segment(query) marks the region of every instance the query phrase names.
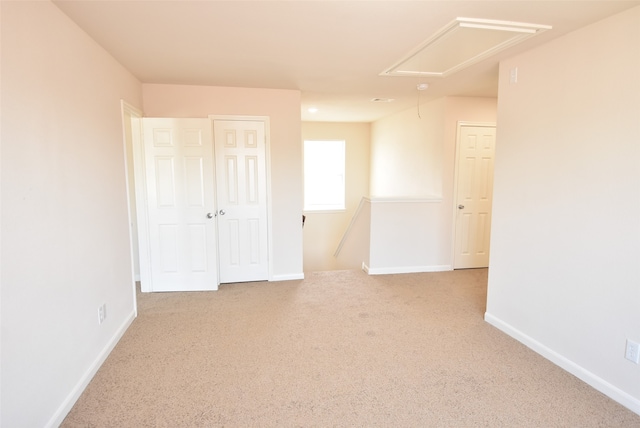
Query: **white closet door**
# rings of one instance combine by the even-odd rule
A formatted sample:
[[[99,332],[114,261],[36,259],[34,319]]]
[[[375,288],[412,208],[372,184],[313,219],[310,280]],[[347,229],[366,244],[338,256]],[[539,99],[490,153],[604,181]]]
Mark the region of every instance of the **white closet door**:
[[[210,119],[183,119],[143,118],[143,129],[147,205],[148,213],[148,249],[150,268],[150,291],[181,291],[216,290],[218,286],[216,242],[213,157],[213,143]]]
[[[217,219],[218,227],[219,277],[221,283],[268,280],[267,203],[266,170],[266,146],[265,125],[264,121],[240,120],[214,120],[214,130],[216,169],[216,194],[218,213]]]

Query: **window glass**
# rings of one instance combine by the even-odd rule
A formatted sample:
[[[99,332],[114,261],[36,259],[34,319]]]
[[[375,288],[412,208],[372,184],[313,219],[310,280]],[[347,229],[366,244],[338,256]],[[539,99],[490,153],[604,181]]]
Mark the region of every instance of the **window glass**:
[[[328,141],[304,140],[304,211],[345,210],[345,141]]]

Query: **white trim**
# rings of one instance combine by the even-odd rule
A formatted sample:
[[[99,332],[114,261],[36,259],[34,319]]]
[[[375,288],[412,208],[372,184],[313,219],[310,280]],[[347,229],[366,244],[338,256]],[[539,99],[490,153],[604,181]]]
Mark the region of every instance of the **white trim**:
[[[119,328],[84,374],[73,388],[61,405],[51,418],[45,425],[45,427],[58,427],[66,417],[97,372],[136,317],[135,312],[131,312]]]
[[[142,112],[121,99],[121,113],[123,132],[123,143],[125,167],[125,178],[127,201],[127,210],[129,226],[129,240],[131,264],[131,270],[133,281],[132,287],[133,293],[134,316],[137,316],[137,297],[136,282],[140,280],[140,275],[135,273],[135,257],[133,249],[133,230],[132,225],[134,220],[132,214],[130,187],[129,166],[130,164],[135,175],[134,159],[128,159],[128,146],[131,145],[132,154],[135,149],[135,144],[133,118],[142,119]],[[130,119],[131,133],[131,141],[128,141],[125,129],[125,121]],[[139,254],[138,256],[138,267],[139,265]],[[134,183],[135,186],[135,178]]]
[[[429,196],[421,198],[414,198],[392,197],[376,197],[366,198],[370,203],[374,204],[397,203],[437,203],[442,202],[443,198],[439,196]]]
[[[456,131],[456,142],[454,166],[454,178],[453,176],[454,185],[452,197],[452,205],[451,248],[451,255],[450,262],[453,270],[455,265],[456,239],[457,213],[457,201],[459,168],[460,146],[461,127],[485,127],[496,128],[497,132],[497,127],[495,122],[480,122],[458,121]]]
[[[526,346],[561,368],[577,377],[589,385],[635,413],[640,415],[640,400],[634,397],[591,372],[522,332],[492,314],[485,312],[485,321]]]
[[[136,199],[136,207],[138,230],[139,274],[142,292],[153,292],[151,268],[151,256],[149,222],[148,212],[147,189],[144,140],[143,131],[143,122],[146,118],[140,118],[140,130],[138,135],[132,133],[133,139],[133,149],[134,175]]]
[[[379,74],[383,76],[417,76],[446,77],[518,43],[552,28],[551,26],[510,21],[492,20],[458,17],[439,30],[388,68]],[[432,46],[445,44],[448,48],[455,49],[455,46],[447,46],[447,38],[462,28],[481,28],[491,30],[514,32],[514,36],[502,42],[496,44],[446,69],[428,71],[420,70],[421,67],[413,67],[409,70],[399,69],[409,61],[418,59]]]
[[[297,274],[290,274],[274,275],[270,277],[269,281],[272,282],[282,281],[299,280],[303,280],[304,278],[304,273],[299,273]]]
[[[259,121],[264,123],[265,131],[265,162],[267,210],[267,249],[268,267],[267,278],[270,282],[275,277],[272,275],[273,269],[273,256],[274,252],[273,245],[273,225],[272,220],[273,216],[272,197],[271,164],[270,124],[270,116],[253,116],[231,115],[223,115],[212,114],[208,115],[212,128],[215,120],[238,121]],[[212,144],[214,145],[214,159],[215,157],[215,134],[214,132]],[[291,278],[295,280],[300,278]]]
[[[363,269],[370,275],[394,274],[415,273],[440,272],[453,270],[451,265],[415,266],[386,267],[380,268],[371,268],[363,263]]]
[[[362,271],[363,271],[368,274],[369,274],[369,270],[370,270],[368,265],[363,261],[362,264]]]

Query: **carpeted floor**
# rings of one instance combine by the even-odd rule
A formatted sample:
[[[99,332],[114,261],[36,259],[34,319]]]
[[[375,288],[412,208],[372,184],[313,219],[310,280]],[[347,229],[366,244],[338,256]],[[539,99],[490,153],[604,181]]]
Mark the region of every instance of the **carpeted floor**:
[[[359,271],[311,272],[304,281],[221,285],[219,292],[144,294],[138,295],[139,315],[66,418],[62,427],[565,427],[640,427],[640,417],[613,401],[484,322],[487,273],[486,269],[435,273],[369,276]]]

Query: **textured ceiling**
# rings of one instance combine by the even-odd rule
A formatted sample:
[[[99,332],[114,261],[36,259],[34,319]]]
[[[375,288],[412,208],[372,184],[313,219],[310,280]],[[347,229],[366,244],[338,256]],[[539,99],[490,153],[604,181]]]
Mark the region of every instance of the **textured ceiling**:
[[[391,113],[411,107],[418,102],[445,96],[497,96],[497,61],[639,4],[640,1],[517,0],[497,1],[366,1],[295,1],[211,1],[93,0],[71,1],[53,1],[57,6],[144,83],[158,83],[288,89],[299,89],[302,94],[302,120],[343,121],[372,121]],[[551,25],[553,29],[445,78],[390,77],[379,74],[456,17],[495,19]],[[418,94],[416,85],[423,82],[430,83],[429,89]],[[391,103],[372,103],[371,98],[395,98]],[[313,116],[305,110],[313,105],[320,110]]]

